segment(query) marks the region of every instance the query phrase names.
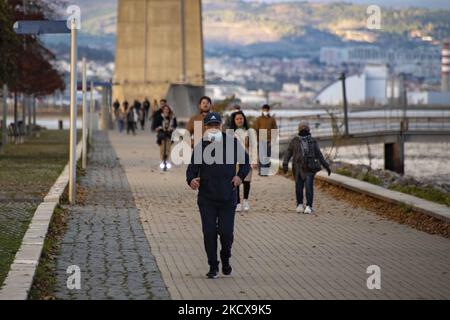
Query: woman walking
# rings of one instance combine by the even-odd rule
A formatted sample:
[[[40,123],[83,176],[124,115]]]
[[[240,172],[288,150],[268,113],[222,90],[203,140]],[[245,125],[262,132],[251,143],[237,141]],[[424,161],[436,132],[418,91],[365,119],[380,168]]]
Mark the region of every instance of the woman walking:
[[[313,186],[315,174],[322,169],[321,165],[326,169],[329,176],[331,173],[330,166],[324,158],[318,143],[311,135],[309,126],[307,122],[302,121],[299,126],[299,134],[291,140],[283,160],[283,171],[287,174],[289,160],[293,157],[292,165],[292,169],[295,180],[295,184],[297,205],[296,212],[301,213],[309,214],[313,213]],[[306,188],[306,207],[303,203],[303,189]]]
[[[169,105],[165,104],[161,109],[161,115],[160,119],[156,125],[157,139],[157,143],[160,147],[160,157],[162,162],[160,166],[162,170],[170,169],[171,166],[170,161],[170,157],[172,140],[171,139],[173,131],[177,128],[177,121],[172,110]]]
[[[252,168],[256,168],[257,166],[254,161],[257,161],[257,136],[255,130],[249,127],[246,116],[243,112],[239,110],[231,114],[230,129],[234,130],[235,135],[238,140],[246,150],[250,157],[250,163],[252,164]],[[237,190],[237,204],[236,211],[249,211],[250,207],[248,202],[250,191],[252,175],[252,171],[250,168],[250,171],[243,181],[243,201],[241,204],[240,188],[238,185]]]
[[[131,129],[133,135],[136,135],[136,131],[135,133],[136,128],[136,124],[138,117],[137,111],[136,110],[134,106],[132,106],[128,108],[127,113],[127,134],[129,134]]]

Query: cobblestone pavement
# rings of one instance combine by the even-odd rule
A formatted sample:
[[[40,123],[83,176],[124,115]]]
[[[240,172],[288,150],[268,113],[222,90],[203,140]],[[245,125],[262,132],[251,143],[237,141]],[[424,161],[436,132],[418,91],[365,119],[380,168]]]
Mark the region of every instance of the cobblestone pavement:
[[[60,299],[168,299],[169,295],[161,277],[142,227],[127,179],[117,160],[116,155],[109,142],[107,135],[99,132],[94,137],[94,144],[89,156],[88,170],[85,176],[80,179],[80,184],[89,191],[84,205],[69,207],[68,229],[62,241],[61,252],[57,259],[57,274],[55,296]],[[66,284],[69,276],[66,272],[69,265],[76,265],[80,267],[81,273],[81,290],[69,290]]]
[[[141,132],[135,137],[110,132],[110,140],[126,173],[147,236],[158,266],[172,298],[177,299],[408,299],[450,299],[450,240],[442,237],[425,233],[381,218],[366,210],[352,207],[347,203],[335,200],[325,193],[316,190],[315,199],[316,215],[300,215],[295,213],[293,181],[280,176],[262,178],[254,174],[250,199],[251,211],[236,217],[235,240],[231,262],[234,268],[233,275],[212,280],[206,279],[207,265],[202,239],[200,219],[196,202],[196,193],[189,189],[185,181],[185,165],[164,173],[158,169],[159,156],[154,137]],[[377,265],[381,270],[381,290],[371,290],[367,289],[367,267]]]

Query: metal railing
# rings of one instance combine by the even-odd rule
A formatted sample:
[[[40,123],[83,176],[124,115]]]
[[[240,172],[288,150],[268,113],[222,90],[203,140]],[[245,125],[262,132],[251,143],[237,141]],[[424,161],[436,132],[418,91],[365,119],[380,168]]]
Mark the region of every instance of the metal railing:
[[[335,133],[344,134],[343,118],[333,118],[323,117],[278,117],[276,118],[280,132],[280,139],[286,139],[298,133],[298,125],[301,120],[308,120],[313,136],[331,136]],[[369,133],[372,132],[400,131],[402,118],[398,117],[386,118],[379,117],[375,118],[349,118],[349,134]],[[411,117],[406,119],[406,127],[408,131],[448,131],[450,134],[450,117]]]

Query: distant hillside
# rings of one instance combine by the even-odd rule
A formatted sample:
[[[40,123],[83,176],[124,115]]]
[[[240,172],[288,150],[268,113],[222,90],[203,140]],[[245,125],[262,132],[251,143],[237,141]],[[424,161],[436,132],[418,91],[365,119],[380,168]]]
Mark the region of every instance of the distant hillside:
[[[240,52],[248,55],[259,54],[285,54],[300,55],[310,50],[314,51],[324,45],[338,45],[344,42],[373,42],[402,44],[407,42],[408,35],[430,36],[437,41],[450,37],[450,11],[442,10],[431,10],[424,8],[408,8],[394,9],[382,8],[382,29],[378,31],[371,31],[366,28],[367,17],[366,13],[367,5],[358,5],[346,3],[310,2],[278,2],[272,3],[235,0],[203,0],[204,30],[206,49],[211,52],[225,50],[243,50]],[[116,30],[116,22],[117,0],[74,0],[82,7],[83,31],[93,37],[109,35],[114,35]]]
[[[356,41],[374,41],[386,34],[402,35],[412,31],[417,30],[438,40],[450,36],[450,11],[412,8],[404,9],[382,9],[382,29],[377,32],[369,32],[366,27],[367,16],[366,12],[367,6],[344,3],[317,3],[297,2],[265,4],[261,3],[224,0],[204,0],[205,38],[215,41],[219,39],[242,44],[246,44],[258,42],[262,39],[269,41],[290,38],[302,37],[309,31],[317,30],[339,36],[343,40],[351,39],[352,32]],[[363,38],[363,33],[367,33],[367,39]],[[356,39],[359,32],[362,38]]]

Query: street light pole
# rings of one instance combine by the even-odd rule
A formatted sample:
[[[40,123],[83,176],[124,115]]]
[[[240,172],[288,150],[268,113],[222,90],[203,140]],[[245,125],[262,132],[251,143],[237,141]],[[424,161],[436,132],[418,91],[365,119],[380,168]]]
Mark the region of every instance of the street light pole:
[[[77,25],[76,20],[74,17],[71,21],[71,85],[70,83],[71,90],[70,97],[71,95],[70,110],[70,148],[69,171],[69,204],[75,204],[76,198],[76,155],[77,133],[76,123],[77,115]]]
[[[345,136],[348,136],[349,134],[348,119],[348,109],[347,104],[346,89],[345,78],[346,80],[345,72],[342,72],[339,79],[340,80],[342,81],[343,98],[344,116],[345,134]]]
[[[3,150],[7,143],[7,110],[8,112],[7,99],[8,93],[7,86],[5,83],[3,86],[3,106],[2,133],[2,148]]]
[[[76,125],[77,103],[77,21],[80,18],[73,17],[70,20],[70,29],[67,23],[67,20],[51,21],[44,20],[28,21],[16,21],[13,26],[14,31],[18,34],[32,34],[36,35],[45,34],[71,34],[71,63],[70,86],[71,90],[70,113],[70,137],[69,160],[69,200],[70,204],[74,204],[76,199],[76,152],[77,130]]]
[[[86,170],[87,164],[87,141],[88,119],[87,96],[86,97],[87,85],[87,77],[86,62],[86,58],[83,58],[82,71],[82,114],[83,118],[82,121],[82,168]]]
[[[90,84],[90,103],[89,122],[89,144],[92,145],[93,133],[93,123],[94,105],[95,101],[94,100],[94,91],[93,81],[91,81]]]
[[[33,101],[33,128],[37,127],[36,126],[36,98],[34,98]]]

